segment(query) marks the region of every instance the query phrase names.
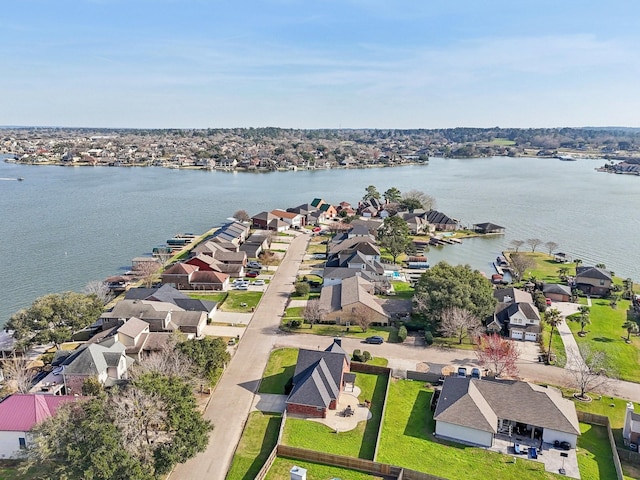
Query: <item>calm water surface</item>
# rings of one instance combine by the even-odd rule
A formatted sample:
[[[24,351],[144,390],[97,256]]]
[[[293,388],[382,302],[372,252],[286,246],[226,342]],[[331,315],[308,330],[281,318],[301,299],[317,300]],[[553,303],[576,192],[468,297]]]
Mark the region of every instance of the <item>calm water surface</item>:
[[[251,215],[263,210],[293,206],[321,197],[334,204],[344,200],[357,204],[368,185],[376,185],[380,193],[393,185],[403,191],[414,189],[425,191],[437,199],[437,208],[467,224],[493,222],[507,227],[505,236],[465,240],[463,244],[428,251],[431,264],[441,260],[469,264],[490,274],[489,262],[514,239],[538,238],[559,243],[559,249],[583,260],[585,264],[604,263],[619,275],[640,281],[640,259],[636,239],[640,231],[640,178],[595,172],[594,168],[605,163],[601,160],[563,162],[556,159],[495,158],[466,160],[432,159],[429,165],[379,169],[278,172],[259,174],[176,170],[159,168],[24,166],[0,162],[0,178],[26,178],[23,182],[0,180],[0,326],[11,314],[45,293],[81,289],[91,280],[102,279],[129,267],[131,258],[146,253],[178,232],[202,232],[224,221],[238,209],[245,209]]]

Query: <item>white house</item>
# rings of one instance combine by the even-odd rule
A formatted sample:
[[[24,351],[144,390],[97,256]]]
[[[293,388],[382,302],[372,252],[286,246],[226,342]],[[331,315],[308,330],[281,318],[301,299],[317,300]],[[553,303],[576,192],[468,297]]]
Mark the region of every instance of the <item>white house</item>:
[[[517,441],[524,439],[552,444],[556,441],[566,441],[574,448],[580,431],[574,404],[563,397],[558,390],[525,382],[505,380],[475,379],[468,377],[446,377],[434,414],[436,424],[435,435],[465,443],[489,447],[493,445],[493,439],[497,436]]]
[[[635,451],[640,442],[640,414],[634,412],[634,404],[628,401],[626,409],[625,420],[623,430],[623,438],[626,444],[627,443],[636,445]]]
[[[30,442],[30,432],[35,425],[53,416],[61,405],[67,402],[78,400],[73,396],[65,396],[30,394],[14,394],[4,399],[0,404],[0,459],[16,459],[22,457]]]

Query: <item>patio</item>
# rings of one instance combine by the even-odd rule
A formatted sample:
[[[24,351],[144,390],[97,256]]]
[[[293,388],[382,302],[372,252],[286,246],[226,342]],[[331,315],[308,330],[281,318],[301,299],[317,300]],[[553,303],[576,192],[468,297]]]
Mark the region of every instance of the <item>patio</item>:
[[[326,418],[308,418],[308,420],[318,422],[326,425],[333,430],[340,432],[348,431],[354,429],[360,422],[369,420],[372,416],[369,409],[365,406],[360,404],[358,397],[360,393],[360,388],[354,385],[353,391],[340,393],[336,410],[327,410],[327,414]],[[344,412],[350,407],[353,413],[352,415],[345,415]]]
[[[537,447],[537,459],[528,459],[530,460],[544,463],[546,471],[558,474],[563,467],[566,476],[571,478],[580,479],[580,475],[577,461],[576,450],[574,449],[567,451],[554,448],[552,444],[546,443],[540,444],[540,441],[528,438],[519,438],[514,437],[510,438],[503,436],[495,436],[493,446],[487,449],[518,458],[527,459],[528,455],[524,453],[519,454],[515,454],[513,446],[517,443],[522,446],[521,452],[527,451],[532,446]],[[562,454],[568,455],[564,458]]]

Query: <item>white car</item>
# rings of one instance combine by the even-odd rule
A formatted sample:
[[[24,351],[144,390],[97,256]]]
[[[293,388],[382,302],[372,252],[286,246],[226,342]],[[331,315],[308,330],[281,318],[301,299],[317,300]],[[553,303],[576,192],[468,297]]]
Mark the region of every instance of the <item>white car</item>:
[[[239,284],[235,286],[235,289],[238,290],[248,290],[248,284],[246,284],[242,283],[244,284]]]
[[[260,286],[265,285],[265,281],[261,279],[256,279],[252,284],[256,286]]]

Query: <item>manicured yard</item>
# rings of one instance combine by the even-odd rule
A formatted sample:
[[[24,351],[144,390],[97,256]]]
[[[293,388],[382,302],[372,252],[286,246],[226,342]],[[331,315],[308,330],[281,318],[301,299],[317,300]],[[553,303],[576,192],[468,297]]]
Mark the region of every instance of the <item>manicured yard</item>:
[[[563,341],[556,328],[554,330],[551,349],[553,354],[556,355],[556,360],[555,365],[560,367],[564,367],[566,363],[566,353]],[[541,322],[542,329],[543,347],[546,352],[549,344],[549,337],[551,328],[546,322]]]
[[[285,318],[288,320],[295,319],[299,319],[297,320],[303,319],[303,315],[305,308],[306,307],[290,307],[286,309],[285,314]]]
[[[220,308],[222,311],[229,312],[245,313],[250,312],[257,306],[262,296],[262,292],[244,291],[229,291],[226,299]]]
[[[286,458],[278,457],[270,469],[266,479],[269,480],[290,480],[290,471],[294,465],[300,467],[307,469],[307,480],[314,480],[342,479],[355,480],[381,480],[384,478],[346,469]]]
[[[587,342],[591,348],[605,352],[614,369],[617,376],[621,379],[640,383],[640,371],[638,367],[640,359],[640,337],[631,335],[631,343],[627,344],[625,340],[627,332],[622,326],[626,319],[626,313],[630,302],[626,300],[620,300],[616,309],[611,308],[607,299],[593,299],[590,312],[591,324],[584,328],[588,333],[585,337],[581,337],[576,334],[581,328],[578,322],[568,322],[579,345]]]
[[[298,354],[298,349],[292,348],[283,348],[272,351],[265,370],[259,389],[259,393],[285,394],[285,387],[287,383],[293,376]]]
[[[616,471],[613,462],[611,461],[612,453],[607,434],[606,428],[602,426],[580,423],[580,427],[581,435],[578,439],[577,459],[582,480],[616,479]]]
[[[452,348],[466,350],[474,350],[474,345],[470,339],[464,339],[462,343],[460,344],[457,338],[449,337],[435,337],[434,335],[433,342],[434,340],[433,346],[437,347],[446,348]]]
[[[384,375],[367,374],[358,372],[356,376],[356,385],[362,389],[359,398],[360,403],[370,399],[372,418],[366,422],[360,422],[356,428],[350,431],[337,433],[328,427],[318,422],[295,418],[287,417],[283,435],[283,444],[324,452],[373,460],[376,439],[379,427],[388,377]]]
[[[315,324],[312,329],[309,324],[303,324],[298,328],[290,330],[293,332],[303,334],[311,334],[335,337],[347,337],[364,339],[370,336],[382,336],[385,341],[392,343],[398,342],[397,333],[397,328],[393,327],[369,327],[365,333],[360,327],[356,326],[345,327],[347,326],[331,324]],[[288,322],[294,318],[288,316],[289,309],[287,309],[287,317],[283,318],[282,328],[289,329]],[[363,343],[362,349],[373,348],[376,346],[370,346]],[[372,355],[376,352],[371,351]],[[294,309],[292,313],[296,312]]]
[[[527,246],[523,245],[519,252],[527,257],[532,259],[535,263],[534,267],[526,270],[523,276],[523,281],[533,277],[540,281],[547,283],[561,283],[558,273],[558,269],[565,267],[569,269],[569,275],[575,274],[575,263],[568,263],[566,264],[555,262],[552,256],[543,251],[535,251],[537,252],[526,251]],[[545,249],[544,245],[540,245],[537,250]],[[507,252],[509,254],[516,252]]]
[[[223,303],[226,298],[229,292],[221,292],[217,293],[209,293],[205,294],[191,293],[188,296],[195,299],[209,301],[213,301],[219,303]]]
[[[481,449],[452,443],[437,441],[432,435],[435,425],[429,405],[433,391],[425,388],[423,382],[401,381],[393,380],[390,387],[377,461],[401,466],[454,480],[493,479],[510,480],[560,478],[554,474],[545,472],[543,464],[522,459],[513,464],[512,457]]]
[[[307,253],[310,254],[325,254],[327,251],[327,245],[319,242],[313,242],[308,245],[307,249]]]
[[[408,282],[398,281],[390,281],[396,294],[396,298],[405,299],[412,299],[414,294],[414,289]]]
[[[238,480],[253,479],[261,468],[276,444],[281,420],[281,414],[277,413],[264,413],[255,411],[250,413],[241,438],[234,456],[231,467],[226,476],[226,480]]]

